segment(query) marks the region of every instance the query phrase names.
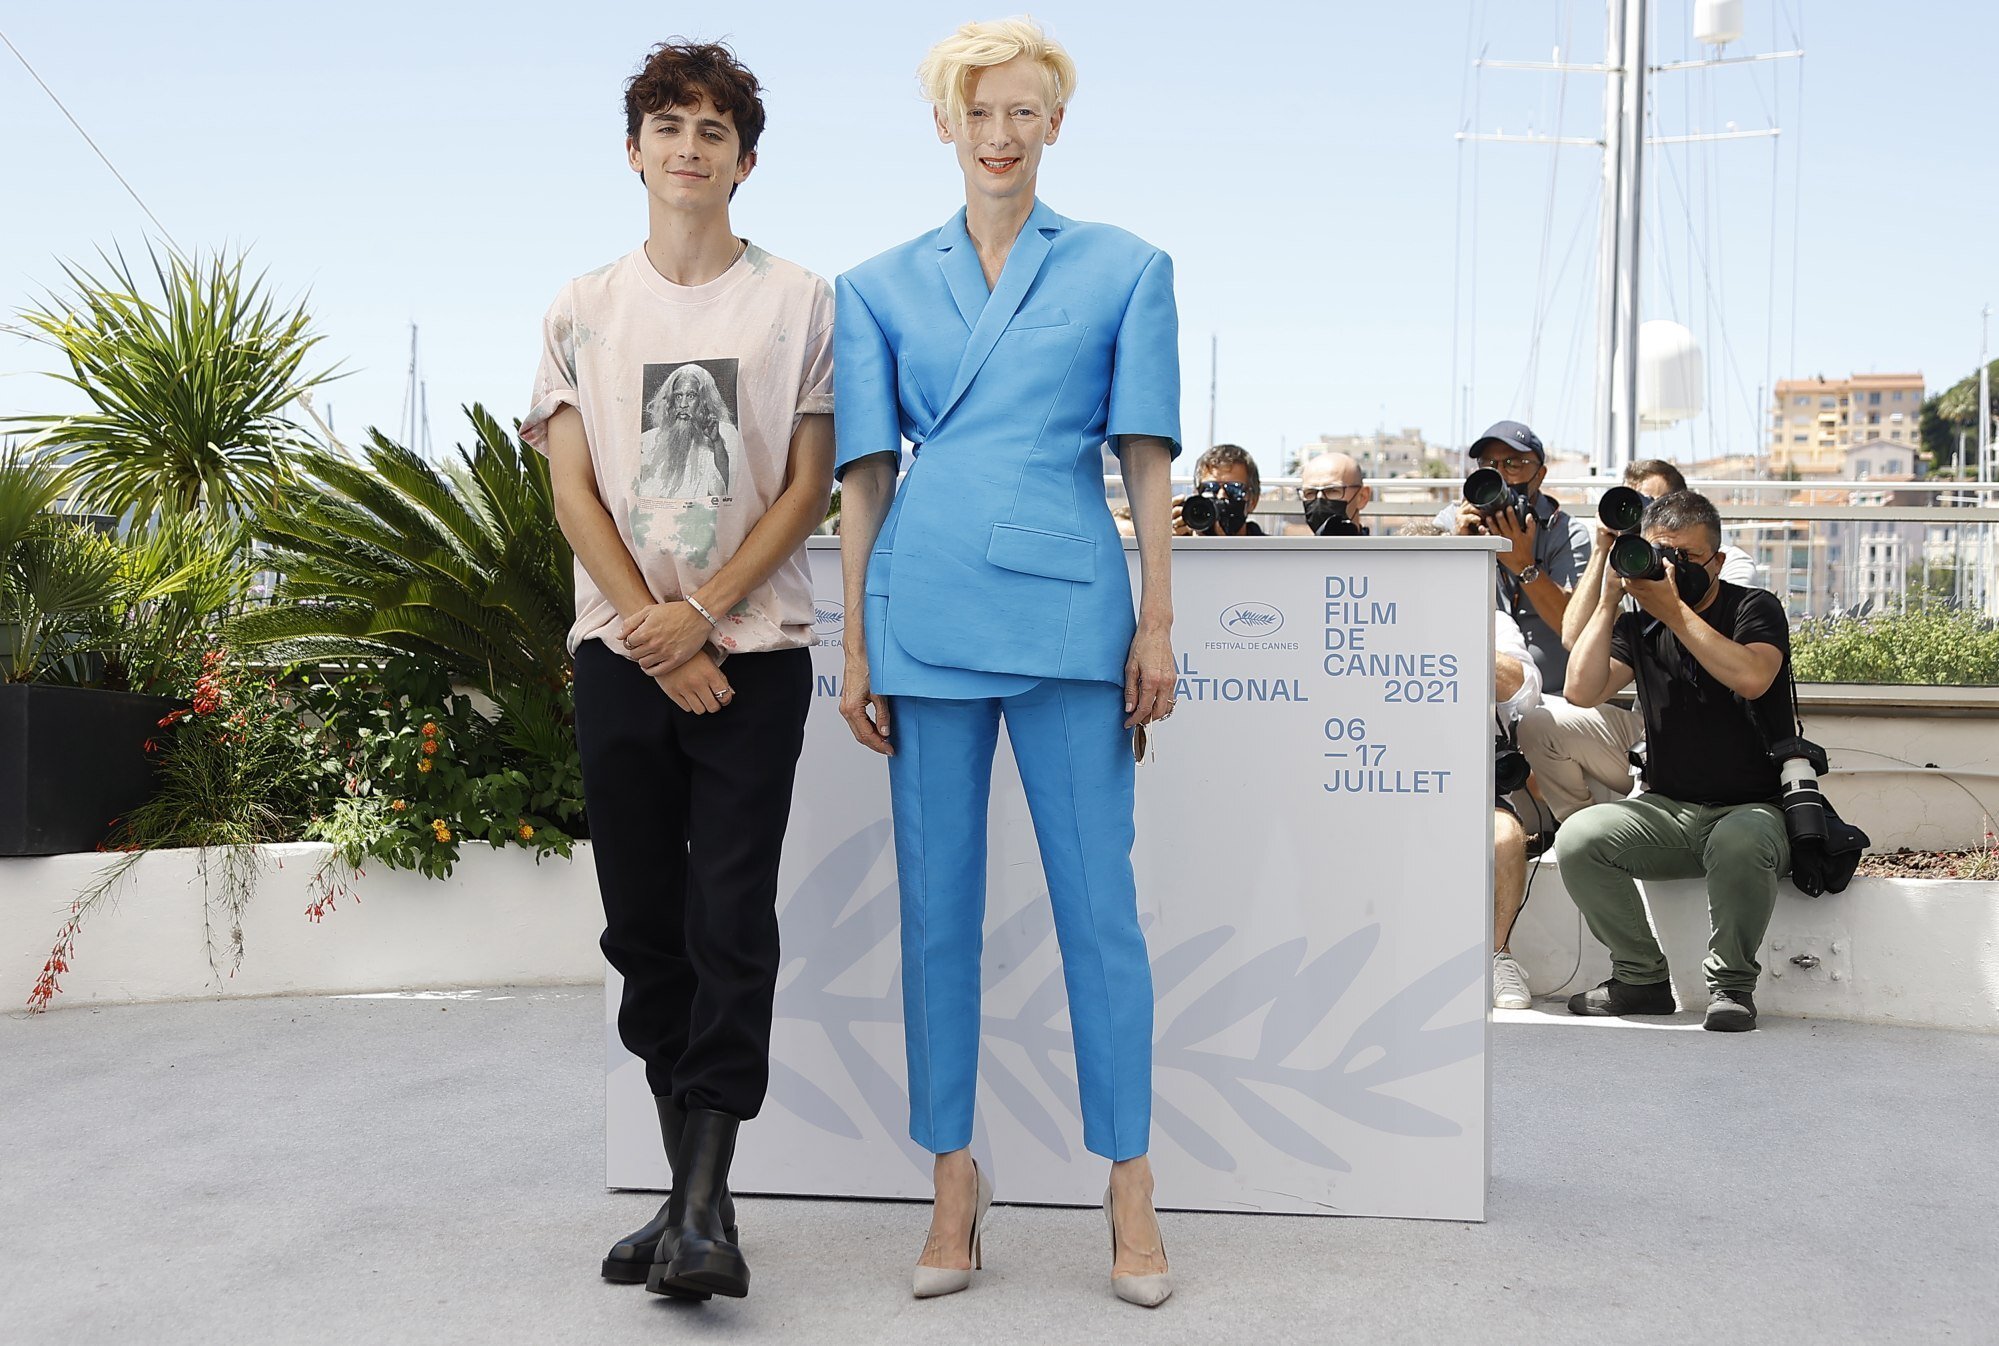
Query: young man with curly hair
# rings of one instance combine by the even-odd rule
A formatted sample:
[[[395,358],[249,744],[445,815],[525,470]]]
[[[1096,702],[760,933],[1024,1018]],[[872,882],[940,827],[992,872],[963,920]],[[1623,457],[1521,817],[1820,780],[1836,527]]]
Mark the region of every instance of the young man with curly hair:
[[[753,172],[764,115],[757,79],[723,45],[673,42],[656,47],[626,89],[626,162],[647,195],[648,233],[640,248],[565,285],[545,317],[543,355],[523,436],[550,456],[558,518],[576,556],[575,703],[587,811],[606,923],[602,950],[623,978],[619,1035],[646,1068],[674,1181],[671,1198],[651,1222],[618,1242],[603,1262],[603,1276],[685,1299],[746,1295],[749,1276],[726,1183],[739,1123],[756,1116],[764,1099],[779,944],[775,906],[778,865],[810,696],[813,610],[802,543],[825,513],[832,475],[832,293],[825,281],[734,234],[729,200]]]

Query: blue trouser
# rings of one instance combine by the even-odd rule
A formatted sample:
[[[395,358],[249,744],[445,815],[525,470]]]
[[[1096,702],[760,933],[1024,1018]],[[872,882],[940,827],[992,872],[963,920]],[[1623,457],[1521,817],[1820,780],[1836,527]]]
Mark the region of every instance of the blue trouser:
[[[935,1154],[962,1149],[971,1141],[981,1030],[981,975],[990,783],[998,729],[1002,716],[1021,773],[1047,879],[1068,996],[1087,1149],[1114,1160],[1133,1158],[1149,1150],[1153,997],[1148,956],[1138,921],[1130,853],[1133,842],[1133,763],[1120,686],[1050,679],[1008,697],[953,700],[896,695],[892,699],[891,792],[901,900],[901,942],[912,1139]]]

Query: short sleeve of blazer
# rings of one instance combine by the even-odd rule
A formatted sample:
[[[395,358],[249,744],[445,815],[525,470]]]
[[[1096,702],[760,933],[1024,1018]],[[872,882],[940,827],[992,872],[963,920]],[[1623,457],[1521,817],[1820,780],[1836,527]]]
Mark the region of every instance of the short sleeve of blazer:
[[[894,352],[864,298],[846,276],[840,276],[835,285],[834,364],[836,450],[835,473],[837,478],[855,461],[879,453],[901,454],[898,384]]]
[[[1142,271],[1128,301],[1116,337],[1106,433],[1115,447],[1124,435],[1149,436],[1169,440],[1175,457],[1180,451],[1179,413],[1180,405],[1177,316],[1171,258],[1156,250]]]

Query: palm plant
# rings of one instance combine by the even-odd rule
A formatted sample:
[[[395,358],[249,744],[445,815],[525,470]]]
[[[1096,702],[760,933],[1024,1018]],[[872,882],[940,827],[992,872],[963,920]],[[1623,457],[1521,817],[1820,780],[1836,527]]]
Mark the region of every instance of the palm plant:
[[[188,652],[209,638],[249,601],[260,562],[251,551],[247,521],[183,517],[158,519],[131,529],[122,540],[120,561],[121,601],[86,639],[103,662],[96,679],[101,686],[123,690],[159,690],[179,680]]]
[[[298,661],[377,659],[401,654],[438,667],[493,699],[526,746],[557,753],[566,716],[559,711],[567,678],[566,636],[573,612],[571,553],[555,520],[548,465],[477,404],[467,409],[477,441],[445,472],[373,429],[359,459],[316,449],[300,465],[306,484],[260,510],[253,531],[269,548],[263,560],[283,577],[277,602],[242,616],[231,628],[231,640]]]
[[[73,473],[45,454],[0,447],[0,679],[86,684],[117,690],[158,691],[176,682],[178,661],[213,625],[242,606],[254,577],[245,525],[198,519],[158,520],[112,536],[59,509]]]
[[[70,370],[53,376],[79,390],[92,406],[88,412],[10,417],[10,423],[34,432],[39,444],[71,456],[77,472],[80,503],[115,515],[244,514],[274,497],[292,475],[290,456],[311,442],[287,412],[299,395],[335,376],[334,369],[308,371],[306,360],[318,342],[302,303],[286,310],[266,288],[264,275],[245,276],[242,256],[183,257],[150,255],[160,297],[147,297],[122,256],[104,257],[105,276],[63,263],[72,292],[19,312],[35,337],[60,352]]]
[[[76,523],[51,512],[63,495],[68,473],[50,458],[10,445],[0,452],[0,677],[9,682],[27,682],[63,662],[80,643],[79,629],[97,620],[119,593],[119,560],[115,545]]]

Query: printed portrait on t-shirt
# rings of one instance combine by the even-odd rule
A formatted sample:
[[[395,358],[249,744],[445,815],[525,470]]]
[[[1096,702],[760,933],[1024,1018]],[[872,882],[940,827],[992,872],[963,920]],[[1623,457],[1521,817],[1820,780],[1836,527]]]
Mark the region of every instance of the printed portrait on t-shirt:
[[[738,360],[730,358],[644,365],[639,474],[635,493],[641,497],[672,500],[728,500],[733,476],[743,461],[737,397]]]

